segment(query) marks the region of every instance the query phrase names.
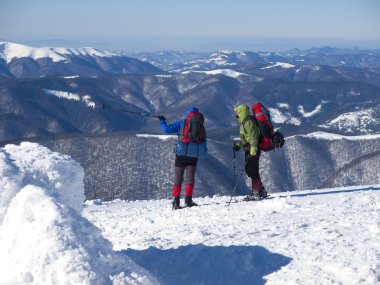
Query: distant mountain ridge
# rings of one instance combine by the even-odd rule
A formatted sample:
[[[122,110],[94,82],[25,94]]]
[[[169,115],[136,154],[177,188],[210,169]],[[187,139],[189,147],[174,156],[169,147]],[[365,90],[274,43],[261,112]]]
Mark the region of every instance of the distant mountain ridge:
[[[270,53],[235,51],[217,51],[208,55],[195,53],[163,52],[151,54],[154,59],[172,67],[187,64],[185,71],[162,70],[148,63],[121,54],[92,49],[35,48],[3,42],[0,51],[0,98],[0,141],[34,137],[45,137],[68,134],[103,134],[111,132],[142,131],[149,133],[161,132],[155,119],[123,111],[141,112],[148,114],[163,114],[171,121],[181,119],[188,106],[198,106],[205,115],[207,129],[217,133],[229,133],[229,130],[237,127],[232,106],[242,103],[250,105],[257,101],[262,102],[271,112],[275,126],[286,130],[290,134],[319,129],[353,135],[380,133],[380,67],[369,67],[335,66],[292,63],[291,59],[296,55],[306,58],[313,55],[317,61],[319,54],[330,55],[343,54],[372,58],[378,56],[377,51],[345,51],[327,48],[304,51],[294,50],[287,53]],[[112,107],[103,110],[103,104]],[[150,54],[144,53],[145,59]]]
[[[164,73],[159,69],[152,65],[139,60],[115,53],[93,48],[36,48],[18,44],[6,42],[0,42],[0,75],[10,78],[25,78],[60,75],[65,76],[83,76],[87,77],[104,75],[108,73],[121,74],[151,74]]]
[[[322,48],[314,48],[306,50],[293,49],[286,52],[263,52],[241,51],[233,51],[225,50],[214,52],[208,54],[202,53],[191,53],[191,59],[189,60],[185,52],[164,51],[155,53],[137,53],[130,55],[144,61],[149,62],[167,71],[172,71],[176,72],[194,70],[210,70],[215,68],[228,67],[241,64],[256,64],[281,62],[296,65],[317,65],[338,66],[364,68],[376,67],[380,67],[380,50],[339,49],[328,47]],[[178,59],[175,61],[168,60],[174,57]]]

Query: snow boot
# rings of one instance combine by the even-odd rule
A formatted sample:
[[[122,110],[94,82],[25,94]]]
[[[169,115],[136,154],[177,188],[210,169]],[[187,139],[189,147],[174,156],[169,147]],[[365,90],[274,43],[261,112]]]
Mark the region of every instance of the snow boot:
[[[262,186],[261,180],[259,179],[252,179],[252,190],[251,194],[244,198],[243,201],[257,201],[261,199],[259,192]]]
[[[180,199],[179,197],[175,197],[173,200],[172,204],[172,208],[173,210],[182,209],[182,207],[180,205]]]
[[[185,196],[185,203],[186,207],[190,207],[197,206],[199,205],[197,204],[192,200],[192,196]]]
[[[259,195],[260,199],[264,199],[268,197],[268,195],[267,191],[266,191],[264,186],[262,184],[259,190]]]
[[[258,192],[253,192],[247,196],[242,200],[244,201],[259,201],[261,199]]]

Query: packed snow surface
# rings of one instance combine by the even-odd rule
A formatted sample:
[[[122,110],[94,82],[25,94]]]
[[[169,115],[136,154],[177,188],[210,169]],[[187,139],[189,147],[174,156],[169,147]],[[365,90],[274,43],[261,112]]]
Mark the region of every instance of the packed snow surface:
[[[97,228],[81,215],[84,200],[83,171],[82,167],[68,156],[63,156],[37,144],[24,142],[20,146],[8,145],[0,150],[0,284],[31,284],[35,285],[68,284],[157,284],[146,271],[139,267],[123,253],[113,251],[111,243],[103,237]]]
[[[138,264],[150,271],[161,284],[323,284],[380,284],[380,184],[372,187],[368,186],[293,192],[272,194],[270,199],[258,202],[234,202],[227,206],[230,197],[194,198],[200,206],[173,211],[169,200],[143,201],[130,202],[117,200],[111,202],[91,201],[87,202],[84,209],[84,215],[102,230],[104,236],[111,241],[115,250],[122,250]],[[244,197],[236,197],[239,201]]]

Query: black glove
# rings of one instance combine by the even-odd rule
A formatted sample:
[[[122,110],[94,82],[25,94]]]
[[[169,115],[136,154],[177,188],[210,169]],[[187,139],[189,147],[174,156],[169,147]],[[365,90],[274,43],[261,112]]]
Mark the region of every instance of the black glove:
[[[239,151],[240,150],[240,146],[239,142],[234,142],[233,149],[233,151]]]
[[[157,117],[160,121],[163,120],[165,121],[167,119],[162,115],[158,115]]]

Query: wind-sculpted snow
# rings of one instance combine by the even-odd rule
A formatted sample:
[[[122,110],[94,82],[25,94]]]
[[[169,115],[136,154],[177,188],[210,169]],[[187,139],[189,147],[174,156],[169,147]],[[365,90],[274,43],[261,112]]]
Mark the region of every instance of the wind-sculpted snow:
[[[34,143],[23,143],[19,146],[9,144],[0,150],[0,284],[29,284],[33,285],[78,284],[157,284],[146,271],[142,269],[129,259],[125,254],[113,251],[111,243],[102,237],[100,230],[81,216],[84,201],[83,170],[78,163],[69,157],[54,153],[46,148]]]

